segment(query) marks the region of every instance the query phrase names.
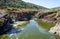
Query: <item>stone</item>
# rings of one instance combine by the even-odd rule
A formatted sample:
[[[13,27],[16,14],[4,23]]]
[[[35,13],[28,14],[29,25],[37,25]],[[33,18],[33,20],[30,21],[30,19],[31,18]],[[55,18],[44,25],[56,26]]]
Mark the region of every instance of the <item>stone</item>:
[[[59,35],[60,37],[60,23],[57,23],[54,27],[50,28],[49,32],[52,34],[57,35]]]
[[[6,14],[2,14],[1,12],[0,19],[0,35],[6,32],[12,28],[12,25],[9,25],[12,23],[12,19]]]

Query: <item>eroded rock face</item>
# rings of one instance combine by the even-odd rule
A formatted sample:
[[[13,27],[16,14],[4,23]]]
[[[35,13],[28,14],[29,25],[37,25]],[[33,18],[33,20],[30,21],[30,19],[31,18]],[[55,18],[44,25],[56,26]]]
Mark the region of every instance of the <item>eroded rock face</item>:
[[[12,25],[9,24],[13,23],[12,19],[6,14],[5,15],[1,14],[0,17],[1,15],[0,20],[0,34],[4,33],[10,29],[11,29]]]
[[[49,12],[45,11],[47,12],[42,11],[38,12],[35,16],[35,17],[40,19],[45,17],[46,16],[53,14],[53,13],[57,13],[57,11],[53,11]],[[49,16],[49,17],[50,17],[51,16]]]
[[[60,23],[57,23],[54,27],[50,28],[49,32],[52,34],[57,35],[59,35],[60,37]]]
[[[27,21],[31,19],[38,11],[29,11],[27,12],[9,12],[9,15],[15,19],[15,20],[20,21]]]

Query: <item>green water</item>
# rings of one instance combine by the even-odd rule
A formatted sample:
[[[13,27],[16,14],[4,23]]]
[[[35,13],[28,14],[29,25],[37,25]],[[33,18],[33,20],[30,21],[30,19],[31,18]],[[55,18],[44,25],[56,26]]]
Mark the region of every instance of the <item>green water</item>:
[[[37,25],[39,25],[45,29],[48,30],[52,27],[56,25],[50,22],[45,22],[41,20],[38,19],[38,20],[35,21],[39,24]]]
[[[48,31],[49,31],[50,28],[54,26],[55,26],[55,24],[47,22],[42,21],[38,19],[36,22],[42,27]],[[55,36],[55,39],[60,39],[60,36],[53,35]]]
[[[26,24],[24,28],[23,26],[24,29],[20,32],[13,34],[8,34],[2,35],[1,34],[0,39],[60,39],[60,37],[59,36],[55,36],[53,35],[48,32],[49,28],[50,28],[55,25],[51,23],[47,23],[47,24],[44,22],[37,20],[38,21],[32,20],[30,20],[29,23]],[[46,26],[46,27],[45,28],[45,26]]]

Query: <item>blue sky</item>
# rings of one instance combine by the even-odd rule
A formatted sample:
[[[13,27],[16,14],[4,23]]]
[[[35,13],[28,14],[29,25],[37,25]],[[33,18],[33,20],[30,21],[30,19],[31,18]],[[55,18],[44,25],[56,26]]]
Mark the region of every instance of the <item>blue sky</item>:
[[[23,1],[32,3],[43,6],[49,8],[60,7],[60,0],[23,0]]]

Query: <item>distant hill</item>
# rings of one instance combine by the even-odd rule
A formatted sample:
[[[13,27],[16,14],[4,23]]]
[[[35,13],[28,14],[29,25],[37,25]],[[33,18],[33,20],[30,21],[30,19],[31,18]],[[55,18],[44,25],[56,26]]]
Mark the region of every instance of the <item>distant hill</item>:
[[[0,7],[4,8],[5,6],[5,8],[8,7],[12,7],[19,8],[23,8],[34,9],[48,9],[42,6],[36,5],[31,3],[27,3],[21,0],[0,0]]]
[[[51,8],[54,10],[60,10],[60,7],[54,7],[56,8]]]

